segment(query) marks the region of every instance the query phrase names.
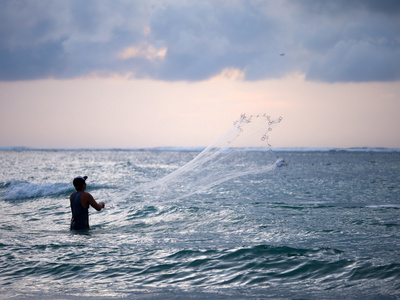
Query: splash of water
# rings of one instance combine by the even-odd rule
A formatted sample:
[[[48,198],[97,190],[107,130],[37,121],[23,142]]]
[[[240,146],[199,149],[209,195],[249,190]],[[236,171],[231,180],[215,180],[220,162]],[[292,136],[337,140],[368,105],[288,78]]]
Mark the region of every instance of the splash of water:
[[[204,192],[213,187],[229,180],[246,175],[270,172],[285,165],[284,161],[276,157],[272,160],[258,164],[253,163],[248,161],[246,154],[249,146],[257,145],[258,149],[262,148],[265,151],[271,151],[271,146],[269,142],[269,134],[273,126],[281,122],[282,118],[274,119],[265,114],[248,116],[244,114],[234,123],[231,129],[206,148],[197,156],[189,162],[175,171],[160,179],[143,184],[126,193],[126,199],[133,193],[140,194],[142,199],[148,197],[153,200],[161,199],[164,200],[181,199],[192,195],[196,193]]]

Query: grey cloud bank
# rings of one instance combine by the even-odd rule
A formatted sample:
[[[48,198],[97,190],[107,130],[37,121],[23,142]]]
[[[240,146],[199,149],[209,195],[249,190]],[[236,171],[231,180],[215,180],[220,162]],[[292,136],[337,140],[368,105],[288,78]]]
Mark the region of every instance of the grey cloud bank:
[[[304,73],[307,80],[334,82],[393,81],[400,80],[400,1],[381,0],[377,1],[317,1],[313,0],[293,1],[90,1],[11,1],[0,1],[0,80],[6,81],[51,78],[72,78],[96,74],[104,76],[116,74],[170,81],[180,80],[189,81],[203,80],[219,74],[225,69],[237,69],[244,73],[245,80],[256,80],[281,77],[291,73]]]

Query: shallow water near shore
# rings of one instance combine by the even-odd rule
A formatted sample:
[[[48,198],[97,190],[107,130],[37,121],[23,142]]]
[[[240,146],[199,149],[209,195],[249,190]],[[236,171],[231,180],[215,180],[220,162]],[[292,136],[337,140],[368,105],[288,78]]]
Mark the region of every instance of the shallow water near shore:
[[[0,150],[0,213],[2,221],[0,225],[0,298],[89,298],[184,299],[301,298],[318,299],[340,298],[395,299],[400,297],[400,153],[396,151],[341,151],[257,151],[245,149],[240,152],[240,164],[273,164],[279,156],[289,164],[285,167],[266,169],[260,173],[234,177],[219,184],[186,195],[160,193],[153,197],[136,187],[163,177],[180,168],[200,153],[189,149],[105,150],[11,150]],[[91,230],[84,232],[70,232],[69,225],[71,215],[68,197],[73,190],[72,179],[78,175],[88,175],[88,190],[97,201],[104,201],[107,208],[100,212],[90,209]],[[178,186],[184,186],[184,179]]]

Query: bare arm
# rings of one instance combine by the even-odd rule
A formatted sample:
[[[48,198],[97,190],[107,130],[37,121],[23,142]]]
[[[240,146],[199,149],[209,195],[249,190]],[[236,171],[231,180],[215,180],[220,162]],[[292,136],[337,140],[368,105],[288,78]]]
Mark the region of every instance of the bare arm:
[[[91,194],[84,192],[81,197],[85,199],[83,200],[90,205],[95,209],[98,211],[99,211],[105,207],[105,206],[104,202],[101,202],[97,203]]]

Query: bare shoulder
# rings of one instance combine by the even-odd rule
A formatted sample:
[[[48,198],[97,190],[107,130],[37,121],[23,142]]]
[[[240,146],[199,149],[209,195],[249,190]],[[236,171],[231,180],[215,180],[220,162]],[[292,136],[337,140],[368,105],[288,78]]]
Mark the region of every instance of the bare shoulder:
[[[103,202],[97,203],[96,201],[90,193],[84,192],[83,192],[81,197],[81,201],[88,205],[89,207],[89,205],[96,209],[98,211],[100,211],[103,207],[104,209],[104,204]]]
[[[94,199],[92,195],[91,194],[86,192],[82,192],[81,197],[81,198],[89,200],[90,199]]]

